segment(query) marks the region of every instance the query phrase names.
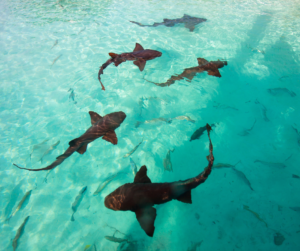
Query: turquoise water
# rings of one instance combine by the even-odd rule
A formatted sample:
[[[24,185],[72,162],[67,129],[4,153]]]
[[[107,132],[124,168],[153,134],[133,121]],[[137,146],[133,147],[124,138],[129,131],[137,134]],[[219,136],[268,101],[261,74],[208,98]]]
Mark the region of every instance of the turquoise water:
[[[299,160],[300,140],[299,100],[300,54],[300,1],[178,1],[76,1],[40,1],[0,0],[0,120],[1,134],[0,155],[1,161],[0,250],[13,250],[12,242],[25,218],[30,216],[20,236],[16,250],[134,250],[300,250],[300,179]],[[216,124],[211,135],[216,163],[237,164],[234,168],[215,168],[205,183],[192,190],[192,205],[174,200],[157,207],[154,238],[147,237],[132,212],[115,212],[104,207],[104,198],[118,187],[134,180],[129,159],[122,157],[143,141],[131,157],[138,167],[146,164],[151,182],[169,182],[186,179],[198,175],[207,165],[208,139],[205,133],[197,140],[189,141],[194,131],[207,123]],[[75,153],[50,172],[30,172],[16,168],[13,163],[28,168],[41,168],[50,164],[67,149],[69,141],[80,136],[90,127],[89,110],[104,115],[118,111],[126,112],[127,118],[116,131],[118,142],[116,146],[100,138],[89,144],[86,154]],[[145,48],[161,51],[163,56],[147,62],[143,73],[130,61],[117,66],[109,65],[100,78],[107,90],[102,92],[97,76],[99,67],[109,59],[108,52],[120,53],[132,51],[138,42]],[[221,78],[210,76],[205,72],[199,74],[190,82],[182,79],[169,87],[162,88],[144,80],[162,83],[187,68],[196,66],[199,57],[209,60],[227,60],[228,65],[220,69]],[[185,14],[208,19],[190,32],[182,23],[174,26],[140,27],[128,20],[148,24],[181,17]],[[72,204],[79,192],[86,185],[87,189],[71,222]],[[170,153],[173,172],[165,171],[163,163],[169,149],[174,150]],[[144,123],[137,127],[136,122],[150,120],[156,118],[172,119],[172,123]],[[122,244],[108,240],[105,236],[127,239],[134,242]],[[26,193],[33,190],[17,213],[16,208]],[[94,195],[95,189],[114,176],[99,194]],[[269,92],[273,88],[285,88],[297,95],[291,95],[286,91]],[[175,119],[177,116],[188,116],[196,122]]]

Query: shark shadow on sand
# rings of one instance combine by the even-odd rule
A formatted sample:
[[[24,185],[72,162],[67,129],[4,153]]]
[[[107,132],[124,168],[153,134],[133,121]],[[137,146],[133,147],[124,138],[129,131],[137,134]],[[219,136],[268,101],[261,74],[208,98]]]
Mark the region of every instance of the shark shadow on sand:
[[[131,52],[123,53],[121,54],[109,53],[110,59],[105,62],[100,68],[98,74],[98,79],[102,87],[102,90],[106,90],[102,83],[100,77],[101,74],[103,74],[103,70],[109,65],[112,63],[114,63],[116,67],[120,64],[127,61],[134,61],[133,63],[137,66],[139,67],[140,71],[143,71],[146,64],[146,61],[154,59],[161,56],[162,54],[161,52],[154,50],[147,49],[145,50],[140,44],[136,43],[135,49]]]
[[[205,170],[195,177],[182,181],[166,183],[152,183],[147,174],[147,168],[145,165],[140,168],[135,177],[133,183],[128,183],[121,186],[111,193],[105,198],[105,206],[110,209],[117,211],[130,211],[135,212],[137,220],[142,228],[148,236],[152,237],[155,229],[154,224],[156,216],[156,210],[153,206],[156,204],[162,204],[170,201],[174,199],[178,200],[182,202],[192,204],[191,195],[191,190],[205,182],[211,172],[214,160],[213,151],[213,147],[210,136],[211,127],[207,124],[207,129],[209,141],[209,156],[207,156],[209,163]]]
[[[86,153],[87,145],[98,138],[103,136],[102,139],[112,143],[112,144],[116,145],[118,141],[117,137],[115,133],[115,129],[117,129],[126,117],[125,113],[121,111],[108,114],[103,117],[96,113],[90,110],[89,114],[90,114],[92,126],[81,136],[69,142],[69,148],[62,155],[58,156],[54,162],[50,165],[44,168],[38,169],[31,169],[23,168],[15,164],[12,164],[19,168],[31,171],[37,171],[48,170],[52,169],[61,164],[64,160],[70,156],[76,151],[81,154]]]
[[[163,87],[169,86],[175,83],[175,81],[180,80],[187,78],[190,83],[197,73],[202,73],[200,72],[207,71],[209,76],[210,75],[218,77],[222,77],[218,69],[224,67],[224,65],[227,65],[227,61],[219,61],[221,60],[215,61],[211,61],[209,62],[203,58],[197,58],[199,66],[188,68],[183,71],[180,75],[172,76],[171,77],[167,82],[163,83],[157,83],[144,79],[145,80],[158,86]]]
[[[173,19],[163,19],[163,22],[159,23],[155,23],[152,25],[144,25],[140,23],[133,21],[129,21],[131,22],[138,25],[142,27],[156,27],[162,25],[163,25],[167,27],[172,27],[177,24],[183,23],[185,27],[186,28],[190,30],[190,32],[193,32],[195,28],[195,26],[199,24],[200,23],[207,21],[207,19],[194,17],[184,14],[185,15],[181,18]]]

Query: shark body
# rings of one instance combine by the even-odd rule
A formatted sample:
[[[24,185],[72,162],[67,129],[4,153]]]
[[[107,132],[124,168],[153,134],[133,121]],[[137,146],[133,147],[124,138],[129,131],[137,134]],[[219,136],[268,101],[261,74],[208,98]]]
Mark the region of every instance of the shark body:
[[[112,63],[114,63],[116,67],[120,64],[127,61],[134,61],[133,63],[137,66],[139,67],[140,71],[143,71],[146,64],[146,61],[154,59],[161,56],[162,54],[161,52],[154,50],[147,49],[145,50],[140,44],[136,43],[135,49],[131,52],[124,53],[120,54],[110,53],[108,54],[112,57],[104,63],[100,68],[98,74],[98,79],[102,87],[102,90],[106,90],[102,83],[100,77],[101,74],[103,74],[103,70],[109,65]]]
[[[110,209],[117,211],[131,211],[136,213],[136,217],[144,231],[148,236],[152,237],[154,233],[154,223],[156,216],[156,210],[153,206],[156,204],[162,204],[175,199],[185,203],[192,203],[191,196],[191,190],[198,186],[206,180],[211,172],[214,160],[213,152],[213,148],[210,137],[210,132],[211,128],[207,123],[207,128],[209,140],[209,148],[210,154],[207,158],[209,163],[205,170],[195,177],[182,181],[166,183],[152,183],[147,174],[147,168],[145,165],[140,168],[135,177],[133,183],[128,183],[121,186],[111,193],[105,198],[105,206]]]
[[[163,22],[159,23],[155,23],[152,25],[144,25],[140,23],[133,21],[129,21],[131,22],[138,25],[142,27],[156,27],[162,25],[166,26],[167,27],[172,27],[177,24],[183,23],[185,27],[186,28],[190,30],[190,32],[193,32],[197,24],[207,21],[207,19],[194,17],[184,14],[185,15],[181,18],[173,19],[163,19]]]
[[[29,169],[20,167],[14,163],[14,165],[21,169],[32,171],[39,171],[48,170],[52,169],[61,164],[64,160],[70,156],[76,151],[81,154],[86,153],[87,145],[98,138],[103,136],[102,140],[103,139],[115,145],[118,141],[117,137],[114,130],[119,127],[126,117],[125,113],[121,111],[108,114],[103,117],[96,113],[90,110],[89,114],[90,114],[92,126],[82,135],[78,138],[76,138],[69,142],[69,148],[62,155],[58,156],[56,160],[50,165],[44,168],[38,169]]]
[[[185,69],[181,74],[173,76],[164,83],[157,83],[149,81],[145,79],[148,82],[150,82],[158,86],[163,87],[169,86],[175,83],[175,81],[181,80],[185,78],[187,78],[189,82],[190,81],[195,77],[197,73],[201,73],[202,72],[207,71],[208,75],[216,76],[217,77],[221,77],[221,75],[218,69],[224,67],[222,66],[227,65],[227,61],[219,61],[221,60],[215,61],[211,61],[209,62],[203,58],[197,58],[198,62],[198,66]]]

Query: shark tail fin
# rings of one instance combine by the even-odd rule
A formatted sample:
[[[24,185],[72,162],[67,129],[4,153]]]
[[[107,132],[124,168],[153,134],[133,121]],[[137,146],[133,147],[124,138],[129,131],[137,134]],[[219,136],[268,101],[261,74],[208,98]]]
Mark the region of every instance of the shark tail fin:
[[[188,190],[188,191],[184,193],[175,199],[177,199],[177,200],[182,202],[185,203],[192,204],[191,195],[191,190]]]

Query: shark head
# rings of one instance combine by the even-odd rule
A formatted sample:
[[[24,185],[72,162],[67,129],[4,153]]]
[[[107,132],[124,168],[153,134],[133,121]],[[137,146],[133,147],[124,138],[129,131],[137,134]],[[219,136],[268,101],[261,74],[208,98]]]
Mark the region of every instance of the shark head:
[[[113,122],[119,126],[125,119],[126,118],[126,114],[124,112],[120,111],[118,112],[116,112],[109,114],[109,116],[112,122]]]
[[[227,61],[223,61],[220,60],[216,61],[212,61],[212,63],[213,63],[218,67],[216,68],[221,68],[225,66],[226,64],[227,66]]]
[[[121,209],[120,201],[123,201],[121,200],[120,199],[119,189],[118,189],[116,190],[108,195],[108,196],[105,197],[105,199],[104,203],[107,208],[113,210],[117,211]]]
[[[159,57],[163,56],[162,55],[162,52],[154,50],[151,50],[152,54],[151,52],[151,57],[152,55],[153,59]]]

